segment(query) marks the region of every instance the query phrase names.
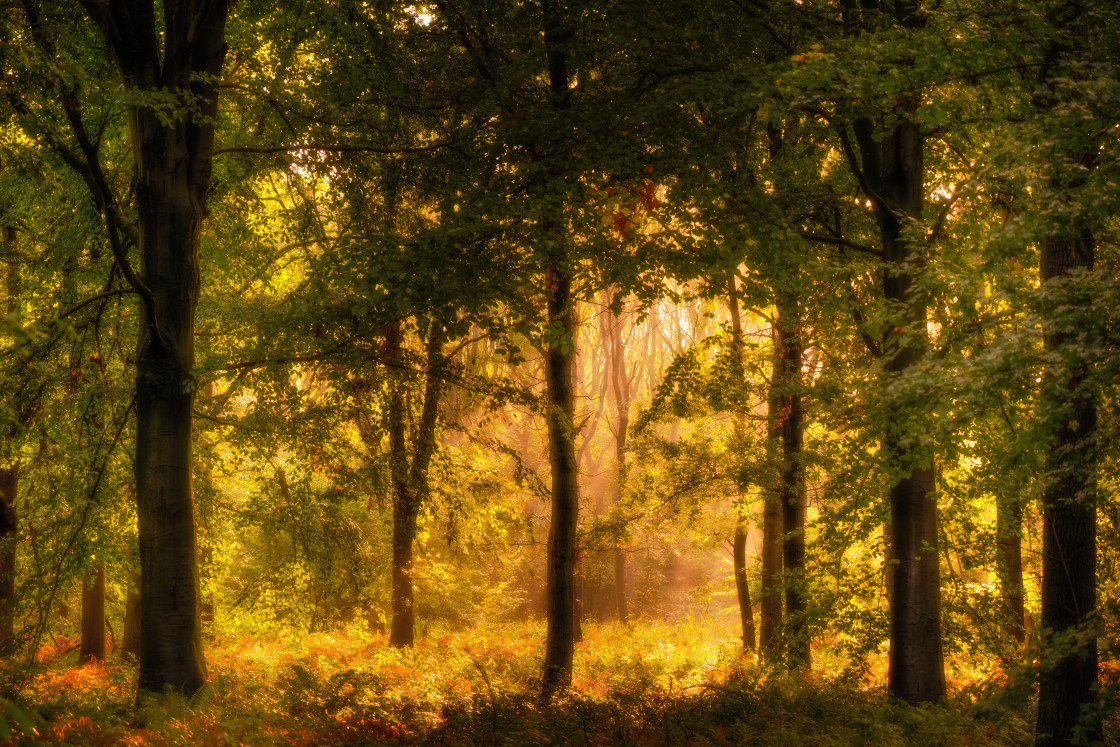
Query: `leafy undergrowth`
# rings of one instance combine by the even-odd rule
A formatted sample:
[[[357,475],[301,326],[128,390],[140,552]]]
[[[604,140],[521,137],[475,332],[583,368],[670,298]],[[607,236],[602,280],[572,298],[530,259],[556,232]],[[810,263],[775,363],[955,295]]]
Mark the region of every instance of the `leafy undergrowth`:
[[[168,695],[136,704],[134,665],[115,657],[106,664],[73,668],[72,653],[31,671],[6,672],[18,708],[31,722],[22,727],[8,719],[18,742],[99,745],[247,745],[292,744],[522,745],[527,744],[625,745],[989,745],[1030,743],[1028,715],[985,710],[961,686],[947,705],[916,709],[888,702],[880,688],[824,674],[795,677],[770,673],[740,659],[731,636],[701,625],[591,626],[579,648],[573,688],[544,708],[535,697],[543,630],[536,623],[465,632],[420,641],[414,650],[392,650],[383,639],[359,635],[277,635],[268,639],[217,638],[208,645],[210,683],[191,699]]]

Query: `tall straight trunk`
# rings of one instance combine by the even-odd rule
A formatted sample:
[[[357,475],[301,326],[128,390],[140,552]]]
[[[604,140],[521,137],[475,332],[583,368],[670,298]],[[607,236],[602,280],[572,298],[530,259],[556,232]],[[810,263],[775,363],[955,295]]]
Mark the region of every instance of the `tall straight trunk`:
[[[428,333],[424,388],[420,418],[413,437],[411,460],[406,439],[405,391],[407,384],[401,371],[402,332],[400,323],[389,326],[386,337],[386,358],[390,373],[390,393],[389,404],[391,472],[394,489],[392,544],[392,613],[389,644],[396,647],[411,646],[414,641],[415,616],[414,608],[413,561],[419,513],[428,489],[428,469],[436,444],[436,427],[442,387],[442,330],[432,321]]]
[[[578,470],[575,446],[573,371],[575,320],[572,293],[572,272],[562,211],[558,211],[542,220],[543,240],[548,244],[544,273],[549,328],[559,333],[550,340],[546,355],[547,423],[551,480],[551,517],[547,548],[546,596],[548,604],[546,642],[542,676],[542,697],[547,700],[558,690],[570,685],[574,656],[574,574],[579,503]],[[559,11],[554,3],[546,3],[544,11],[544,38],[547,55],[552,106],[557,111],[570,109],[568,62],[565,48],[571,37],[571,30],[562,26]]]
[[[15,613],[15,590],[17,519],[16,503],[18,492],[19,466],[9,446],[4,445],[2,454],[3,464],[0,468],[0,654],[8,652],[13,641]],[[18,237],[17,230],[6,225],[3,229],[3,252],[7,262],[6,289],[6,312],[10,314],[19,312],[20,276],[16,253]]]
[[[940,626],[940,578],[935,478],[931,454],[918,454],[904,434],[925,424],[914,422],[914,413],[905,405],[887,405],[883,449],[890,469],[901,475],[890,488],[890,648],[888,670],[888,692],[913,705],[940,700],[946,692]],[[900,310],[889,325],[883,348],[884,357],[882,387],[888,387],[921,360],[928,346],[926,301],[913,289],[914,272],[921,263],[906,232],[920,221],[924,203],[923,137],[916,122],[901,121],[879,143],[872,140],[873,125],[862,119],[856,125],[865,174],[879,228],[884,263],[883,288],[887,301]],[[901,105],[915,109],[917,100]]]
[[[742,647],[744,651],[756,651],[755,629],[749,582],[746,563],[747,527],[740,509],[744,497],[740,496],[736,503],[735,529],[733,543],[733,556],[734,578],[741,623],[741,633]],[[736,285],[734,277],[728,281],[728,302],[731,321],[732,337],[732,361],[734,381],[735,385],[742,385],[745,380],[743,353],[744,346]],[[742,432],[742,412],[735,412],[736,435]]]
[[[158,693],[169,687],[190,694],[205,684],[206,670],[202,647],[192,474],[192,425],[195,310],[200,289],[199,242],[211,172],[219,82],[226,52],[225,26],[229,10],[228,1],[164,0],[162,21],[157,22],[155,2],[106,1],[82,4],[114,53],[125,87],[140,95],[163,90],[167,95],[190,96],[193,103],[174,118],[146,103],[134,103],[128,112],[135,171],[134,180],[140,262],[138,274],[131,268],[121,236],[122,226],[110,186],[98,166],[90,177],[95,200],[103,212],[118,265],[141,298],[142,320],[137,359],[136,402],[137,443],[135,465],[141,573],[141,643],[139,688]],[[78,137],[88,159],[96,160],[96,148],[87,138]]]
[[[1004,633],[1024,645],[1026,637],[1022,550],[1022,510],[1020,505],[1007,496],[997,496],[997,540],[999,548],[998,563],[1001,601],[1005,618]]]
[[[919,453],[905,434],[927,427],[912,406],[887,404],[882,449],[889,472],[897,476],[889,494],[890,512],[888,557],[890,605],[890,647],[888,667],[888,693],[911,704],[937,701],[945,695],[945,678],[940,626],[940,572],[937,548],[937,511],[932,453]],[[883,264],[883,292],[894,316],[886,324],[880,385],[885,390],[921,360],[929,343],[926,328],[927,302],[913,287],[914,274],[921,267],[921,257],[913,251],[914,238],[906,234],[920,226],[924,204],[923,134],[911,116],[920,104],[920,95],[896,98],[888,130],[881,135],[872,119],[860,118],[854,124],[860,164],[844,141],[852,169],[874,211],[879,230]],[[877,11],[891,17],[900,28],[917,29],[926,22],[917,1],[844,0],[845,14],[856,19],[862,11]]]
[[[83,663],[90,661],[105,661],[105,572],[104,565],[99,563],[83,581],[81,616],[81,633],[79,661]]]
[[[785,610],[786,620],[783,640],[790,668],[808,668],[812,665],[804,595],[805,575],[806,494],[803,469],[801,465],[804,416],[800,389],[803,346],[801,338],[800,317],[795,298],[780,293],[775,324],[775,344],[781,360],[780,370],[779,395],[782,401],[780,430],[782,446],[780,487],[784,529],[783,552],[785,588]]]
[[[617,507],[621,502],[627,474],[626,451],[628,432],[630,400],[631,394],[630,379],[627,374],[622,336],[622,328],[623,318],[611,312],[609,323],[609,330],[611,338],[611,385],[616,407],[615,449],[616,459],[615,503]],[[616,541],[614,551],[614,570],[616,601],[619,622],[626,622],[628,618],[626,591],[626,551],[623,545],[622,528]]]

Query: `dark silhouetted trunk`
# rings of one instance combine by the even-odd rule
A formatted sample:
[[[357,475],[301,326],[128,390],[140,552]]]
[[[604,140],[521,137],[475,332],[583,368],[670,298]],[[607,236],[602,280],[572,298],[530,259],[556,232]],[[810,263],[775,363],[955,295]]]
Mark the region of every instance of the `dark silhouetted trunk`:
[[[940,576],[933,453],[917,449],[905,434],[928,429],[920,406],[887,403],[882,448],[888,470],[898,476],[890,491],[890,540],[886,562],[890,565],[890,643],[887,692],[913,705],[940,700],[946,692],[940,625]],[[882,349],[883,370],[879,386],[886,392],[924,356],[928,343],[926,327],[927,301],[914,286],[914,279],[924,260],[913,251],[924,208],[924,181],[923,136],[912,116],[920,104],[920,96],[897,98],[889,129],[881,133],[870,119],[858,119],[854,126],[860,163],[850,162],[878,222],[883,264],[883,291],[894,317],[887,320]],[[891,14],[899,27],[914,29],[923,26],[925,17],[914,0],[898,0],[892,4],[865,0],[861,7]],[[845,1],[850,13],[858,7],[854,0]]]
[[[141,623],[139,590],[141,582],[140,575],[136,573],[130,573],[130,584],[126,595],[125,614],[122,637],[122,653],[138,658],[140,654],[140,627]]]
[[[389,644],[399,647],[413,645],[415,624],[413,570],[414,550],[419,514],[428,490],[428,470],[436,445],[436,429],[442,386],[443,355],[442,350],[443,331],[432,321],[427,336],[424,388],[420,417],[414,433],[411,458],[406,440],[405,392],[407,383],[401,362],[402,345],[400,324],[391,325],[386,334],[386,361],[390,376],[389,426],[391,467],[394,490],[392,554],[392,613]]]
[[[168,688],[192,694],[206,681],[206,671],[201,639],[199,583],[192,484],[192,422],[195,312],[199,290],[199,240],[210,180],[219,82],[226,51],[225,26],[230,5],[227,1],[167,0],[160,6],[164,17],[157,22],[155,2],[108,1],[83,3],[115,55],[125,87],[137,93],[163,91],[176,97],[191,96],[191,104],[173,117],[160,108],[136,102],[128,111],[135,170],[134,183],[140,262],[138,274],[130,268],[112,191],[99,169],[92,176],[94,198],[105,216],[111,245],[124,274],[141,297],[142,321],[137,359],[136,408],[137,445],[135,464],[141,573],[141,643],[139,688],[159,693]],[[93,145],[84,141],[81,146],[93,160]]]
[[[91,660],[104,661],[106,644],[105,627],[105,571],[103,565],[98,564],[83,581],[81,616],[81,632],[79,661],[85,663]]]
[[[572,293],[572,267],[567,244],[569,240],[561,212],[542,220],[543,240],[548,244],[544,272],[549,328],[558,333],[549,340],[546,358],[547,423],[551,480],[551,517],[547,548],[546,592],[548,605],[546,642],[542,676],[542,697],[547,700],[558,690],[570,685],[574,655],[574,573],[579,503],[578,468],[575,445],[573,371],[575,322]],[[559,112],[570,108],[568,64],[565,48],[572,35],[571,29],[562,26],[556,4],[548,3],[543,12],[552,107]]]
[[[743,499],[741,495],[735,506],[735,528],[732,551],[733,555],[734,577],[741,624],[741,638],[743,651],[756,651],[754,619],[746,563],[747,529],[746,522],[741,513]],[[728,299],[732,333],[732,362],[734,382],[738,387],[744,383],[745,373],[743,355],[743,340],[737,291],[734,276],[728,281]],[[733,415],[735,419],[736,436],[742,432],[742,412],[736,411]]]
[[[778,301],[774,338],[781,365],[776,366],[775,376],[779,375],[778,392],[782,405],[780,410],[782,451],[781,458],[781,500],[784,530],[783,552],[785,588],[785,626],[782,639],[790,668],[808,668],[812,665],[804,593],[806,581],[804,574],[805,566],[806,500],[804,474],[802,466],[803,416],[801,389],[801,369],[803,349],[801,338],[800,319],[796,300],[783,294]]]

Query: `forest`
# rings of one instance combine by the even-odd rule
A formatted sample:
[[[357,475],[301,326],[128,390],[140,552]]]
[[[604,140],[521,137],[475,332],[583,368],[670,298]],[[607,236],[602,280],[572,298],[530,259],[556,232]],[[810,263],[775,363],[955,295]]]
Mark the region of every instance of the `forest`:
[[[0,0],[0,743],[107,745],[1120,745],[1120,5],[1112,0],[432,0]]]

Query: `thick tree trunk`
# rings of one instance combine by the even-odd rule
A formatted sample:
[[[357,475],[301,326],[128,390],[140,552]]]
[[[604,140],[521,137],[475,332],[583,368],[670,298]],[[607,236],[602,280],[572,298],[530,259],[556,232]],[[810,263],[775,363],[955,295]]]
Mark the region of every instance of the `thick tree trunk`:
[[[1045,374],[1040,407],[1042,419],[1049,427],[1052,439],[1046,450],[1043,492],[1043,562],[1041,624],[1044,646],[1066,652],[1055,665],[1041,673],[1036,731],[1038,745],[1071,745],[1082,707],[1094,701],[1098,678],[1097,638],[1093,635],[1079,643],[1068,636],[1091,622],[1096,606],[1096,524],[1097,412],[1093,385],[1089,382],[1091,362],[1082,351],[1086,348],[1068,319],[1044,321],[1044,345],[1053,356]],[[1053,289],[1077,270],[1091,270],[1094,262],[1094,237],[1087,228],[1078,236],[1048,236],[1042,241],[1041,278],[1044,286]],[[1090,742],[1101,737],[1100,720],[1083,724]],[[1088,163],[1092,156],[1085,155],[1081,160]]]
[[[912,704],[937,701],[946,694],[940,627],[940,578],[935,480],[931,454],[916,453],[904,434],[925,426],[906,405],[888,405],[883,446],[888,465],[903,475],[890,489],[891,616],[888,690],[891,695]],[[911,288],[918,259],[912,255],[910,240],[904,235],[912,223],[920,220],[924,202],[923,138],[916,122],[899,123],[880,143],[872,142],[870,122],[862,121],[856,125],[866,174],[876,198],[872,201],[879,225],[884,264],[883,285],[885,298],[900,309],[898,318],[889,325],[884,347],[883,386],[888,387],[921,359],[927,347],[926,302]]]
[[[83,581],[81,616],[81,633],[79,661],[83,663],[91,661],[105,661],[105,568],[99,563]]]
[[[741,495],[736,504],[735,529],[733,543],[733,557],[734,575],[737,599],[740,614],[742,647],[744,651],[756,651],[754,619],[746,563],[747,530],[746,523],[740,512],[740,505],[743,500]],[[743,355],[743,340],[740,313],[735,278],[731,277],[728,282],[728,298],[732,335],[732,358],[733,374],[736,385],[743,385],[745,374]],[[735,427],[737,436],[742,433],[742,412],[735,412]]]
[[[786,619],[783,640],[790,668],[808,668],[812,665],[804,595],[805,569],[806,497],[801,455],[803,436],[803,409],[800,389],[803,348],[801,339],[800,320],[795,298],[781,298],[777,310],[775,342],[781,359],[779,393],[783,402],[781,413],[782,460],[781,465],[781,499],[784,529],[783,554],[785,573],[785,611]]]
[[[191,98],[191,107],[170,118],[162,109],[138,104],[128,111],[135,170],[134,181],[140,263],[138,274],[130,266],[111,187],[97,168],[92,176],[94,199],[104,214],[117,263],[141,297],[142,321],[137,362],[136,405],[137,443],[135,465],[141,573],[141,642],[139,688],[158,693],[170,688],[191,694],[205,683],[206,672],[201,640],[199,584],[192,485],[192,423],[195,310],[199,291],[199,241],[211,171],[220,76],[226,51],[225,26],[229,8],[228,1],[166,0],[158,24],[155,3],[112,0],[84,5],[114,52],[125,87],[136,92],[162,91]],[[94,146],[81,142],[90,159]]]
[[[1056,6],[1049,16],[1059,36],[1047,52],[1035,104],[1043,117],[1058,112],[1049,132],[1057,144],[1067,137],[1079,143],[1076,148],[1058,149],[1046,154],[1054,207],[1053,225],[1041,242],[1040,279],[1047,306],[1042,325],[1046,363],[1041,384],[1039,415],[1047,436],[1042,489],[1042,568],[1041,643],[1047,664],[1040,673],[1036,734],[1036,745],[1069,745],[1080,731],[1081,743],[1098,743],[1104,738],[1099,709],[1091,709],[1098,692],[1098,655],[1096,630],[1097,486],[1097,408],[1093,370],[1100,343],[1086,337],[1094,325],[1081,323],[1076,316],[1088,310],[1085,296],[1066,287],[1079,282],[1076,276],[1092,273],[1095,262],[1095,237],[1078,195],[1089,172],[1096,167],[1098,149],[1082,145],[1089,135],[1081,128],[1098,126],[1083,120],[1086,92],[1079,86],[1090,34],[1085,21],[1085,3],[1074,0]],[[1070,113],[1077,112],[1075,129],[1069,130]],[[1085,707],[1094,715],[1080,718]]]
[[[126,595],[125,614],[122,637],[122,653],[139,658],[141,649],[140,642],[140,598],[139,591],[141,583],[140,575],[136,573],[130,573],[130,584]]]
[[[551,480],[551,518],[547,549],[546,595],[548,604],[546,642],[542,676],[542,698],[548,700],[557,690],[570,685],[574,656],[574,574],[579,503],[578,468],[575,445],[573,371],[575,319],[567,232],[560,212],[542,221],[543,239],[549,245],[544,274],[549,328],[559,332],[549,343],[546,358],[547,423]],[[559,12],[555,4],[549,2],[543,11],[552,108],[561,111],[570,108],[569,80],[566,47],[573,32],[561,25]]]

